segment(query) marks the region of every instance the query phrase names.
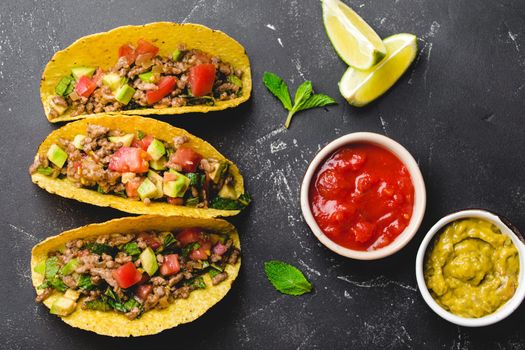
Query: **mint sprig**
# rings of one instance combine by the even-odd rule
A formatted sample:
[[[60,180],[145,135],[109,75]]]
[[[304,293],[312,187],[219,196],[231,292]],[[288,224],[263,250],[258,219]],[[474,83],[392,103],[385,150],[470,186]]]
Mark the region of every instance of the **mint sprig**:
[[[312,285],[305,277],[302,272],[295,267],[282,261],[275,260],[271,260],[264,263],[264,268],[267,278],[276,289],[282,293],[285,294],[297,296],[310,292],[312,289]]]
[[[294,104],[292,105],[291,99],[287,84],[280,77],[273,73],[269,72],[264,72],[263,78],[263,82],[270,92],[280,100],[284,108],[289,111],[284,127],[288,128],[295,113],[299,111],[318,107],[322,107],[327,105],[336,104],[336,101],[332,98],[324,94],[313,94],[313,89],[311,81],[304,81],[298,88],[294,97]]]

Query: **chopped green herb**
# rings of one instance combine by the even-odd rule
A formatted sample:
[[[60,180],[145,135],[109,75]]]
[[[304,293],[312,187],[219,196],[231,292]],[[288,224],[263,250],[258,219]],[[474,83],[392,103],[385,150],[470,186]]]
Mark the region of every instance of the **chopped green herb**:
[[[105,194],[106,193],[103,188],[99,185],[97,185],[97,192],[103,194]]]
[[[86,248],[90,250],[92,253],[96,254],[101,255],[104,253],[110,255],[114,252],[114,248],[110,246],[105,244],[95,243],[88,243],[87,245],[86,243]]]
[[[109,311],[112,309],[110,305],[107,302],[105,298],[99,298],[101,299],[97,299],[89,301],[84,302],[84,304],[85,308],[93,310],[105,311]]]
[[[141,253],[141,251],[136,242],[131,242],[126,244],[122,247],[122,250],[127,253],[127,255],[134,256],[140,255]]]
[[[169,232],[164,238],[163,244],[165,249],[169,248],[172,245],[177,243],[177,241],[171,232]]]
[[[95,287],[95,285],[93,284],[90,276],[86,274],[83,274],[79,276],[77,283],[77,287],[85,291],[89,291],[94,289]]]
[[[37,285],[37,289],[45,289],[49,287],[49,283],[46,281],[43,282],[43,283],[38,286]]]
[[[131,298],[127,300],[123,305],[128,311],[130,311],[136,307],[140,308],[141,304],[133,298]]]
[[[185,202],[185,206],[192,207],[196,207],[199,203],[199,198],[197,197],[188,197]]]
[[[229,80],[227,81],[239,87],[242,87],[242,81],[237,76],[233,75],[229,75],[227,79]]]
[[[264,263],[264,269],[268,279],[277,290],[284,294],[293,295],[297,296],[312,291],[312,284],[306,279],[302,272],[295,267],[281,261],[272,260]]]
[[[52,167],[38,167],[37,170],[38,173],[48,176],[52,175],[54,171]]]
[[[220,266],[214,263],[213,263],[209,266],[214,267],[212,268],[221,272],[223,271],[223,268]]]
[[[209,274],[211,278],[213,278],[222,272],[215,269],[210,269],[208,273]]]
[[[68,288],[64,283],[59,277],[55,277],[49,280],[48,281],[49,285],[53,288],[61,292],[65,292]]]
[[[189,244],[182,249],[182,256],[184,257],[188,257],[191,252],[200,248],[200,244],[198,242],[194,242],[194,243]]]
[[[311,81],[304,81],[298,88],[294,97],[294,103],[292,107],[290,96],[287,85],[280,77],[273,73],[269,72],[264,72],[263,81],[265,85],[271,93],[279,99],[283,105],[289,112],[285,123],[285,127],[288,128],[295,113],[299,111],[318,107],[322,107],[327,105],[336,104],[336,101],[332,98],[323,94],[313,94],[313,90]]]
[[[141,130],[137,130],[136,133],[137,134],[137,138],[138,140],[142,140],[145,136],[145,135]]]
[[[56,257],[51,257],[46,260],[45,269],[45,279],[50,280],[55,277],[55,276],[58,272],[60,267],[58,262],[58,258]]]
[[[186,281],[184,284],[194,288],[195,289],[205,289],[206,287],[206,285],[202,276],[197,276],[199,277],[196,277]]]
[[[237,200],[231,199],[226,198],[216,197],[211,201],[210,206],[212,208],[226,210],[241,210],[248,206],[251,201],[251,197],[247,194],[242,194]]]
[[[209,262],[207,260],[203,260],[202,263],[201,269],[204,269],[210,266]]]
[[[190,179],[190,186],[194,186],[199,187],[200,185],[200,175],[197,173],[189,173],[185,175],[185,176]]]

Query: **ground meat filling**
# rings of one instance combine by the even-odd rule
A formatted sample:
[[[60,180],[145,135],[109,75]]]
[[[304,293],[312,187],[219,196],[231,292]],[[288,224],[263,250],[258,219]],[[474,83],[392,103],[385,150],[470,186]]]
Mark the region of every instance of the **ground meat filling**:
[[[77,115],[145,108],[156,108],[179,107],[190,105],[213,105],[217,101],[231,100],[239,97],[242,92],[242,70],[234,68],[231,64],[224,62],[219,58],[197,49],[188,49],[183,45],[179,45],[179,55],[171,57],[156,56],[148,60],[133,59],[132,63],[125,57],[120,57],[116,64],[108,69],[98,68],[91,80],[96,86],[90,94],[85,96],[79,95],[76,89],[51,97],[50,104],[50,118],[56,118],[68,111],[72,117]],[[191,88],[189,82],[191,68],[201,64],[212,64],[215,68],[215,78],[211,92],[204,96],[196,97],[191,94]],[[133,95],[128,103],[119,102],[115,91],[105,84],[103,77],[108,74],[115,74],[127,80],[127,84],[134,89]],[[153,103],[148,103],[147,92],[159,89],[161,78],[167,76],[176,78],[176,85],[167,95],[160,100]],[[140,75],[146,73],[151,73],[147,81],[143,81]]]
[[[44,282],[37,288],[43,291],[36,297],[36,302],[42,302],[56,291],[64,292],[75,291],[78,295],[75,301],[83,309],[120,312],[130,319],[135,319],[148,310],[167,308],[175,299],[188,298],[193,290],[211,288],[228,279],[227,266],[236,264],[240,253],[228,235],[206,232],[197,228],[192,228],[176,232],[147,232],[105,235],[85,240],[80,239],[67,242],[63,249],[50,252],[46,261],[42,263],[43,269],[39,271],[45,276]],[[153,269],[151,258],[156,264]],[[134,280],[129,281],[130,275]]]
[[[229,163],[225,160],[204,157],[187,145],[190,140],[185,136],[178,136],[170,140],[155,139],[153,135],[146,135],[139,130],[130,134],[118,129],[110,129],[101,125],[89,124],[85,134],[76,135],[73,139],[60,138],[53,146],[63,152],[66,159],[60,168],[49,154],[38,154],[29,168],[30,174],[40,173],[55,178],[66,179],[79,188],[87,188],[105,194],[112,194],[135,200],[140,200],[147,205],[153,201],[167,202],[173,205],[207,208],[226,209],[240,197],[235,192],[235,186]],[[154,159],[149,147],[154,142],[161,145],[161,156]],[[155,184],[156,190],[142,191],[144,182],[149,182],[150,188]],[[171,181],[178,181],[176,185],[168,183]]]

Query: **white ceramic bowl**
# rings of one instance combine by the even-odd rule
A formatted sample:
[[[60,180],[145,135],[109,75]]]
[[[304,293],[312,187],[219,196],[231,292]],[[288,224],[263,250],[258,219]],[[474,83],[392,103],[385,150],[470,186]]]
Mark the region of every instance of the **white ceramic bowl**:
[[[500,321],[508,316],[521,304],[525,297],[525,245],[522,240],[521,234],[505,219],[495,214],[485,210],[477,209],[458,211],[446,216],[437,222],[429,231],[424,238],[418,250],[416,261],[416,276],[418,287],[424,299],[431,309],[444,319],[457,325],[469,327],[478,327],[490,325]],[[423,270],[425,255],[429,245],[436,234],[440,232],[446,225],[457,220],[466,218],[477,218],[484,219],[494,224],[500,229],[502,233],[509,236],[518,250],[519,254],[520,269],[518,283],[518,287],[513,297],[509,300],[495,312],[489,315],[479,318],[467,318],[458,316],[446,310],[437,303],[431,295],[425,283]]]
[[[367,132],[358,132],[345,135],[331,142],[318,152],[310,164],[303,179],[301,190],[301,209],[306,222],[320,242],[333,251],[343,256],[360,260],[371,260],[383,258],[397,252],[409,242],[418,230],[424,215],[426,206],[426,191],[424,181],[418,166],[415,160],[405,148],[395,141],[385,136],[379,134]],[[363,251],[353,250],[342,246],[329,239],[320,228],[312,214],[309,199],[309,187],[316,170],[324,161],[328,157],[335,151],[341,147],[353,143],[366,143],[379,146],[391,152],[399,158],[409,171],[414,188],[414,205],[411,219],[408,225],[402,233],[390,244],[377,250],[371,251]]]

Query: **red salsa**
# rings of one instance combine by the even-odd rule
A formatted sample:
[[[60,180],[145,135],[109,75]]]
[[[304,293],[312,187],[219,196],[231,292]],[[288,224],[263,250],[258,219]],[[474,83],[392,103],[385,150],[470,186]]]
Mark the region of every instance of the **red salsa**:
[[[340,245],[355,250],[375,250],[388,245],[407,227],[412,215],[414,199],[414,190],[410,175],[404,164],[391,152],[381,147],[365,143],[356,143],[339,148],[321,164],[314,175],[309,190],[309,199],[313,214],[320,228],[331,240]]]

